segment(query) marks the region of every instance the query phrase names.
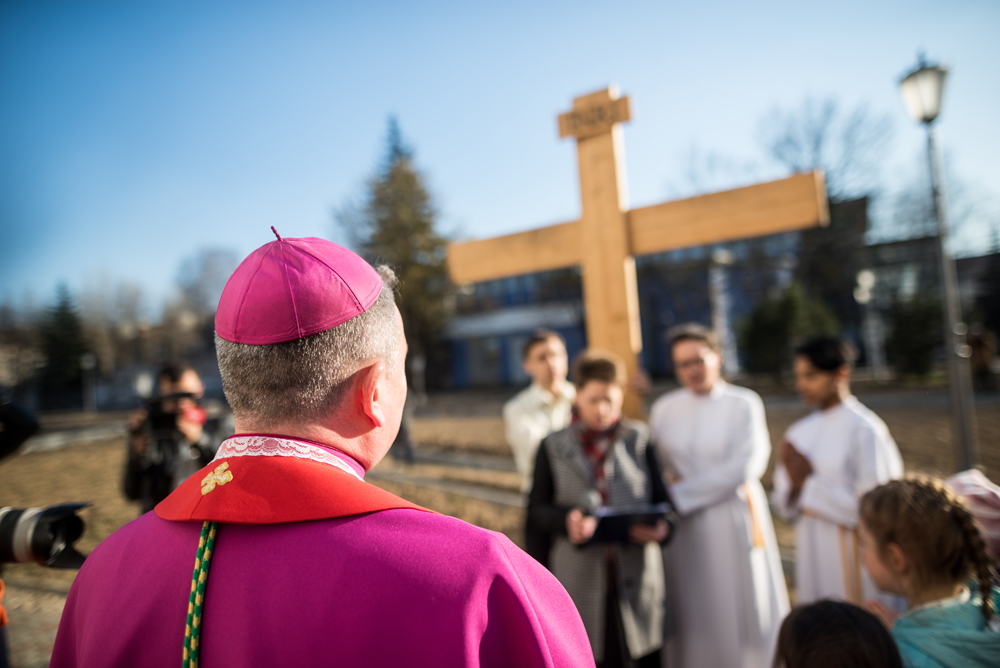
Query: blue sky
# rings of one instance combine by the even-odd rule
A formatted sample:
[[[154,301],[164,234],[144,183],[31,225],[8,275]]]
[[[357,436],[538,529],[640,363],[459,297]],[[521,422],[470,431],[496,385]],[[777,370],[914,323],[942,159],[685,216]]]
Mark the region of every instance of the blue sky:
[[[437,200],[444,229],[464,238],[485,237],[573,219],[579,214],[575,145],[557,137],[556,116],[570,107],[573,97],[616,83],[632,98],[633,120],[624,130],[630,204],[651,204],[689,191],[685,176],[693,151],[755,164],[755,177],[782,177],[782,170],[766,160],[758,141],[759,119],[773,107],[795,108],[807,97],[835,97],[848,109],[861,102],[893,121],[893,140],[880,185],[884,191],[902,188],[920,175],[925,135],[904,113],[896,84],[921,49],[953,66],[939,126],[952,175],[985,202],[1000,201],[1000,6],[995,2],[684,3],[678,2],[423,3],[251,2],[35,2],[0,4],[0,300],[51,302],[59,280],[78,292],[101,281],[140,283],[153,316],[169,295],[181,261],[205,247],[230,248],[242,257],[271,238],[270,224],[287,236],[322,236],[346,242],[330,212],[357,196],[382,155],[387,116],[395,113]],[[958,236],[961,252],[986,251],[996,217],[975,217]]]

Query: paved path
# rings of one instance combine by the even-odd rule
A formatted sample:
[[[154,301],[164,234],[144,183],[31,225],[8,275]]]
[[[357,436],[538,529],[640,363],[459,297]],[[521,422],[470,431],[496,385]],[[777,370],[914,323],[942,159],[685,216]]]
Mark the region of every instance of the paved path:
[[[490,470],[514,472],[516,468],[512,456],[503,456],[471,451],[419,449],[414,450],[414,458],[416,462],[423,462]]]
[[[519,492],[515,492],[488,485],[415,475],[399,470],[391,470],[381,471],[376,469],[366,473],[366,478],[381,480],[452,493],[505,506],[520,508],[526,508],[526,496]]]

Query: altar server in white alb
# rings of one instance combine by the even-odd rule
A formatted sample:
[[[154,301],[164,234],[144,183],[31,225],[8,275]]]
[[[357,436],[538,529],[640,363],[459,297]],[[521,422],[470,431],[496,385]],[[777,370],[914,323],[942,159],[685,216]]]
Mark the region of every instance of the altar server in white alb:
[[[794,369],[797,390],[804,401],[817,410],[790,426],[783,440],[774,477],[773,500],[782,514],[796,522],[796,586],[798,603],[805,604],[824,598],[841,599],[860,605],[876,597],[889,607],[897,604],[893,597],[879,594],[862,568],[857,529],[857,516],[860,497],[871,488],[903,475],[902,459],[885,423],[850,393],[850,381],[854,352],[851,345],[835,338],[821,337],[807,342],[796,350]]]
[[[771,450],[762,401],[754,391],[728,384],[721,377],[721,353],[716,334],[699,325],[684,325],[669,331],[674,369],[683,387],[656,400],[651,411],[651,435],[674,504],[680,516],[672,546],[665,556],[671,627],[664,651],[669,668],[720,666],[743,668],[769,667],[781,621],[790,608],[767,499],[759,480],[767,466]]]

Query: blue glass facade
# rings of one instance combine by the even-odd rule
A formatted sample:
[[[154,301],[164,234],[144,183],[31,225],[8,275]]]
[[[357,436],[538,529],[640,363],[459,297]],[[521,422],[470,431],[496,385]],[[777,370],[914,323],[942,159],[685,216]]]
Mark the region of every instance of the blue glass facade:
[[[722,248],[731,254],[733,262],[727,269],[728,320],[735,325],[772,289],[787,285],[794,271],[799,239],[798,233],[787,233],[722,245],[693,247],[637,258],[637,272],[643,345],[643,365],[655,377],[673,373],[664,333],[671,327],[684,322],[699,322],[711,326],[712,310],[708,281],[713,254]],[[586,347],[586,337],[582,308],[582,289],[579,271],[575,268],[513,277],[471,285],[457,298],[455,323],[466,324],[489,313],[493,316],[483,332],[481,327],[475,336],[450,335],[452,386],[463,387],[524,384],[527,379],[520,367],[520,350],[533,329],[547,327],[560,333],[566,340],[571,358]],[[575,322],[567,323],[545,307],[573,305],[580,313]],[[508,321],[501,316],[506,313],[511,314]]]

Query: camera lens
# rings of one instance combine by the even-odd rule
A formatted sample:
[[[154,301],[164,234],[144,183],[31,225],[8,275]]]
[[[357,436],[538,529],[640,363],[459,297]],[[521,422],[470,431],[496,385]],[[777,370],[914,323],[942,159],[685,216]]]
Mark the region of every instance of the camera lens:
[[[79,568],[86,557],[74,549],[73,544],[83,534],[84,522],[75,512],[91,504],[85,503],[73,503],[40,508],[30,508],[24,509],[8,507],[0,509],[0,563],[33,561],[53,568]]]

